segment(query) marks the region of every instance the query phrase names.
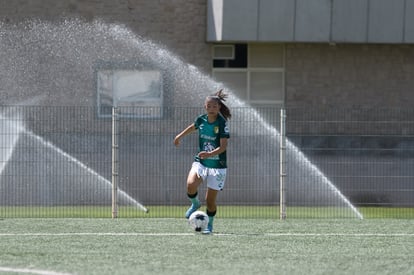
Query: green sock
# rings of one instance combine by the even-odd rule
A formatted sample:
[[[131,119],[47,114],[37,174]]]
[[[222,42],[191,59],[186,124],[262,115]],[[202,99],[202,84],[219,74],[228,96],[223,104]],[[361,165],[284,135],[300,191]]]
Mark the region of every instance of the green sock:
[[[213,226],[214,218],[214,216],[209,216],[209,221],[208,226],[211,227]]]
[[[211,227],[213,226],[214,218],[216,214],[216,211],[212,212],[211,212],[208,210],[206,210],[206,212],[209,218],[209,221],[208,226]]]
[[[196,193],[192,195],[188,194],[187,195],[192,204],[199,204],[198,196],[198,192],[196,192]]]

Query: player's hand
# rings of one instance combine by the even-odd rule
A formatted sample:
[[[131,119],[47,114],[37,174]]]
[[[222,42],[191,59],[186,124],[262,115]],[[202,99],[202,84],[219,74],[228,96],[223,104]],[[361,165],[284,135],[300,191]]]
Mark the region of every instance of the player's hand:
[[[210,152],[202,151],[198,153],[198,155],[200,159],[208,159],[206,158],[210,157],[211,153]]]
[[[180,139],[177,135],[174,139],[174,142],[175,146],[179,146],[180,142]]]

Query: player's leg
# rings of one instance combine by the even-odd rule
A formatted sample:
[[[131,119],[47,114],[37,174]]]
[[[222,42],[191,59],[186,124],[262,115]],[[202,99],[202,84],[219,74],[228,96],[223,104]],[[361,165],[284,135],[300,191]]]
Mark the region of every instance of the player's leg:
[[[208,234],[212,233],[213,229],[214,218],[216,214],[217,210],[216,200],[219,190],[208,188],[206,194],[206,201],[207,207],[206,212],[209,218],[209,222],[207,228],[203,232],[204,234]]]
[[[198,188],[200,184],[201,184],[203,180],[200,176],[198,172],[198,166],[193,164],[193,166],[188,175],[187,180],[187,195],[190,201],[191,201],[191,205],[189,209],[186,212],[185,217],[188,219],[193,212],[200,208],[201,204],[198,198]]]
[[[207,184],[206,202],[207,206],[207,214],[209,217],[209,223],[207,229],[202,233],[207,234],[212,233],[214,220],[217,210],[216,199],[218,194],[224,187],[226,176],[226,169],[209,169],[207,180],[206,178]]]

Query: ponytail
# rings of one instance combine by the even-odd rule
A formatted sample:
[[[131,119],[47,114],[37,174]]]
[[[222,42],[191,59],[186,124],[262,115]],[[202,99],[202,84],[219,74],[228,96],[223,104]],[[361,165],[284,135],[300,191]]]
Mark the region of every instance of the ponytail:
[[[220,111],[221,114],[226,120],[231,118],[232,115],[231,114],[230,110],[224,103],[224,102],[228,96],[228,95],[223,92],[223,89],[219,89],[213,96],[209,96],[208,98],[215,99],[218,101],[221,106]]]

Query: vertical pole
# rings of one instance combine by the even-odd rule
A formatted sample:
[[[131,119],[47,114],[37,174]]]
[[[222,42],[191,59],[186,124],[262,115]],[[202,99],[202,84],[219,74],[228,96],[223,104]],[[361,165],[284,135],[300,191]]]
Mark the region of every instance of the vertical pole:
[[[286,139],[286,113],[285,109],[282,108],[280,112],[280,145],[279,149],[280,157],[280,165],[279,169],[280,173],[280,219],[285,221],[286,217],[286,205],[285,196],[286,188],[285,184],[286,174]]]
[[[118,129],[118,108],[113,106],[112,111],[112,218],[117,218],[118,214],[118,205],[117,201],[118,189],[118,172],[119,168],[118,151],[118,134],[119,136]]]

